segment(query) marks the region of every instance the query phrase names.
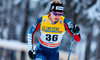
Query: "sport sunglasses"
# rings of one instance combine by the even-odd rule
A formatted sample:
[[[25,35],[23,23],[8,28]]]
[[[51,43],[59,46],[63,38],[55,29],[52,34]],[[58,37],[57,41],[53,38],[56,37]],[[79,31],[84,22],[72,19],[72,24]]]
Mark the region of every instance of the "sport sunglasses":
[[[57,12],[52,11],[53,15],[58,16],[56,15],[61,16],[63,15],[63,13],[59,14],[55,13]]]

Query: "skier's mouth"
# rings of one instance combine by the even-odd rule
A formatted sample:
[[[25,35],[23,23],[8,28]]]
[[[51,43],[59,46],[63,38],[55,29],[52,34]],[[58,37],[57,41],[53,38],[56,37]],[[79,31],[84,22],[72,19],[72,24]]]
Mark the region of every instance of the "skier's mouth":
[[[58,18],[55,18],[55,20],[58,20]]]

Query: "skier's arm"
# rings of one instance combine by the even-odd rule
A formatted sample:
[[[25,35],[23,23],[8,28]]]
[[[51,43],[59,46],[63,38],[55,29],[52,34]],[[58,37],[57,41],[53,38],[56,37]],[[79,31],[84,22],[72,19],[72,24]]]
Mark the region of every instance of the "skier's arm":
[[[28,34],[28,44],[29,50],[33,50],[33,39],[35,38],[33,38],[36,31],[40,28],[40,24],[42,19],[42,17],[36,20],[36,21],[32,26]]]
[[[73,38],[74,31],[73,33],[73,25],[69,19],[65,18],[64,21],[65,28],[69,33]],[[75,41],[79,42],[80,40],[80,33],[74,35],[76,36],[74,37]]]

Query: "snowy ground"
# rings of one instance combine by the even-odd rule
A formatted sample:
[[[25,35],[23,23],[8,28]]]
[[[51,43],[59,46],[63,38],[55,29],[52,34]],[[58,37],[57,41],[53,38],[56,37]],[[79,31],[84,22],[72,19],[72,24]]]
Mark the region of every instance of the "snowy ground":
[[[27,52],[28,50],[28,45],[27,44],[16,41],[12,40],[8,41],[10,40],[1,40],[0,38],[0,47],[8,49],[20,51],[24,51]],[[60,51],[60,60],[67,60],[68,54],[68,52],[62,51]],[[79,60],[79,56],[72,53],[71,52],[70,60],[76,59],[74,60]],[[16,55],[19,56],[18,58],[20,58],[20,56],[21,55]],[[18,53],[19,53],[19,52],[18,51]],[[27,58],[28,60],[28,57]]]

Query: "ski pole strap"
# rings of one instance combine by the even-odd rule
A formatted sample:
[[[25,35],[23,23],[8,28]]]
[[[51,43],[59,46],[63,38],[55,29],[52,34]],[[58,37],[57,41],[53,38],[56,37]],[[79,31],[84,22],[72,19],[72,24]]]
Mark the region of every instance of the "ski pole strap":
[[[68,58],[68,60],[70,59],[71,50],[73,46],[74,38],[75,35],[74,34],[72,40],[69,53]]]

